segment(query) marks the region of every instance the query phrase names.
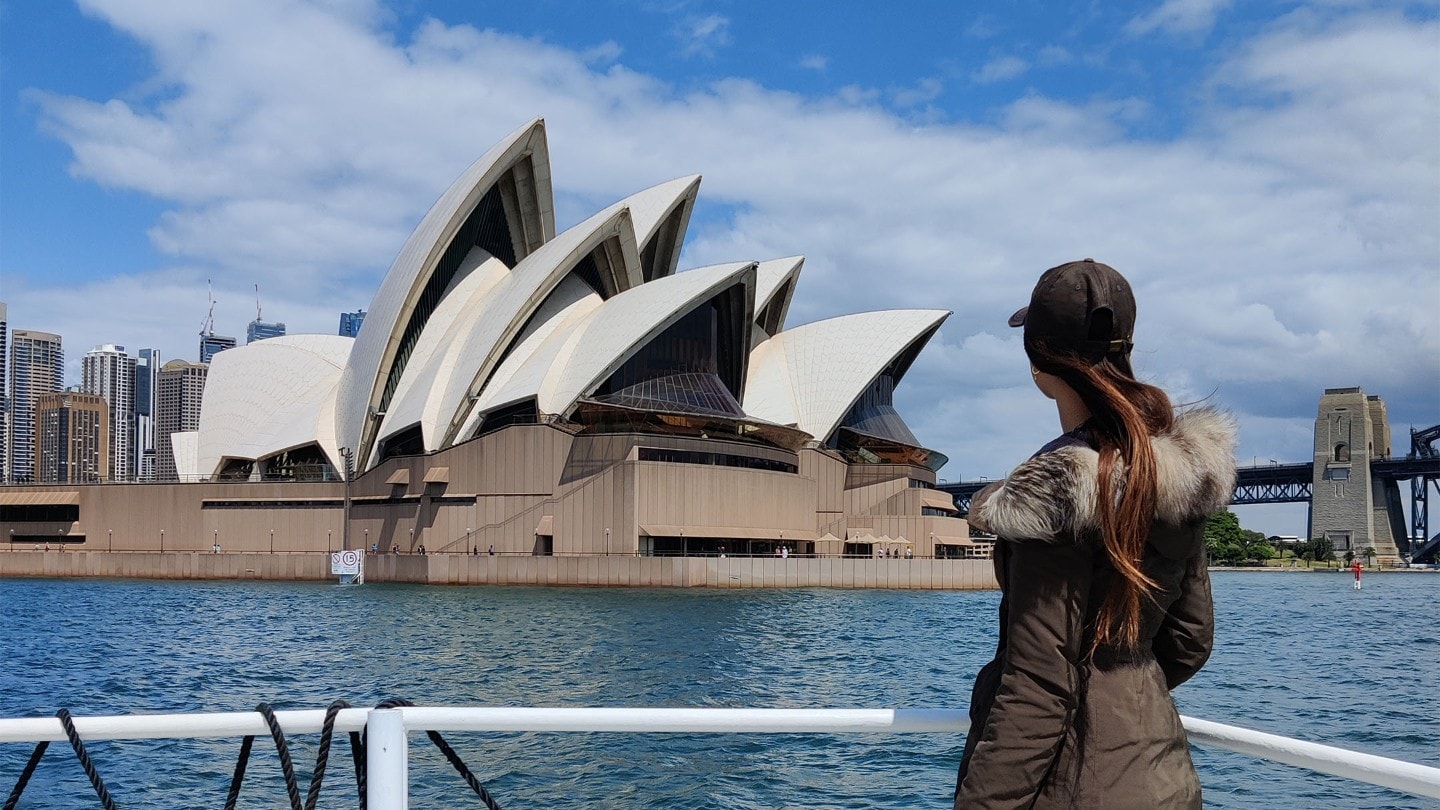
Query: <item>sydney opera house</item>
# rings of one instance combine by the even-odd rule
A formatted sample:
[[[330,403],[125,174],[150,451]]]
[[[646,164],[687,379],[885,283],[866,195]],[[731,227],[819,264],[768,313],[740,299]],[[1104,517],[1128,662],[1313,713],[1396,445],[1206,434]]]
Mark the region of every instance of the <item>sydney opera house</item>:
[[[676,270],[701,178],[685,177],[644,190],[557,234],[545,126],[538,120],[510,135],[467,169],[443,194],[408,238],[374,297],[359,336],[298,335],[272,338],[217,354],[211,361],[198,430],[170,436],[180,483],[10,487],[5,526],[14,544],[45,540],[103,550],[318,551],[350,546],[401,552],[568,555],[862,554],[964,556],[972,543],[951,499],[933,487],[944,456],[922,446],[892,405],[893,391],[949,313],[935,309],[868,312],[791,326],[786,320],[804,259],[793,257]]]

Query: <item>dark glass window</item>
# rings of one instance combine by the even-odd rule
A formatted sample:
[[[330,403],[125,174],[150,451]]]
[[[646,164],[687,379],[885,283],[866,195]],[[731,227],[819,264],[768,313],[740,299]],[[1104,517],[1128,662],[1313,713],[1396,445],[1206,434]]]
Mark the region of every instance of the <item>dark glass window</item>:
[[[79,506],[74,504],[59,504],[55,505],[6,505],[0,506],[0,522],[77,522],[79,518]]]
[[[537,402],[533,397],[492,411],[484,415],[483,420],[476,435],[482,435],[499,430],[510,425],[523,424],[536,424],[539,420]]]
[[[318,445],[311,444],[283,452],[267,459],[266,469],[263,476],[264,480],[301,481],[330,481],[341,480],[340,476]]]
[[[606,289],[601,277],[593,252],[584,256],[575,266],[572,272],[595,292],[603,297],[607,297]]]
[[[783,461],[724,453],[661,448],[640,447],[638,451],[638,460],[645,461],[695,464],[767,470],[794,474],[798,472],[798,466]]]
[[[386,439],[382,444],[379,457],[379,461],[398,456],[424,454],[425,450],[422,430],[418,423]]]
[[[731,311],[733,291],[740,288],[733,288],[683,316],[627,360],[595,393],[593,400],[630,408],[742,417],[743,411],[736,399],[741,366],[732,355],[740,348],[739,338],[732,340],[733,319]]]
[[[894,378],[887,374],[881,374],[865,391],[842,420],[841,425],[858,433],[879,437],[919,448],[919,442],[893,406]]]

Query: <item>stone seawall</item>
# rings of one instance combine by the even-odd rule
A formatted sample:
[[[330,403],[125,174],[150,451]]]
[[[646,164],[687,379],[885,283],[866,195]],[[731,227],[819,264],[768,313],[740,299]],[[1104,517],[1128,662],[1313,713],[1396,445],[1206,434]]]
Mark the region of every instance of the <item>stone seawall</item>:
[[[997,588],[990,560],[836,558],[559,556],[378,555],[366,557],[366,581],[446,585],[510,584],[603,587],[788,588],[797,587],[866,588],[917,590],[964,590]],[[130,553],[83,551],[55,552],[14,551],[0,554],[0,577],[101,577],[200,580],[233,579],[331,581],[329,553]]]

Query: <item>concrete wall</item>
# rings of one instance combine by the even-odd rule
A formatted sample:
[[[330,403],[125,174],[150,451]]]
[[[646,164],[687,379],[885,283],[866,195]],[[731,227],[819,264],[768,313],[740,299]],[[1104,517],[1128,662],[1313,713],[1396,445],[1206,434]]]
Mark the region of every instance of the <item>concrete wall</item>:
[[[303,553],[281,554],[256,553],[142,552],[132,553],[93,551],[13,551],[0,554],[0,577],[98,577],[197,580],[234,579],[280,580],[331,580],[329,553]]]
[[[908,539],[917,558],[932,555],[930,536],[965,537],[964,521],[921,515],[923,490],[908,486],[911,476],[933,484],[933,472],[905,465],[847,465],[828,451],[807,448],[797,452],[721,439],[639,434],[575,435],[562,425],[513,426],[432,455],[391,458],[350,484],[349,548],[413,553],[423,546],[430,554],[496,550],[503,555],[529,555],[543,544],[557,555],[621,555],[642,552],[652,537],[678,536],[767,543],[820,541],[827,531],[842,539],[874,535]],[[0,487],[0,547],[25,550],[63,542],[72,550],[130,552],[209,552],[217,542],[224,552],[323,553],[344,547],[346,485],[341,482],[232,482]],[[745,456],[797,467],[795,471],[638,459],[642,447]],[[79,518],[72,522],[41,521],[22,516],[54,516],[9,507],[77,505]],[[825,553],[840,551],[841,539],[823,541]]]
[[[366,581],[385,582],[456,585],[507,584],[570,586],[627,587],[790,588],[798,587],[871,588],[910,590],[968,590],[997,588],[990,560],[873,559],[869,558],[675,557],[567,556],[563,557],[438,555],[401,555],[367,556]],[[121,577],[192,580],[210,579],[331,580],[328,554],[167,553],[51,552],[13,551],[0,554],[0,577]]]

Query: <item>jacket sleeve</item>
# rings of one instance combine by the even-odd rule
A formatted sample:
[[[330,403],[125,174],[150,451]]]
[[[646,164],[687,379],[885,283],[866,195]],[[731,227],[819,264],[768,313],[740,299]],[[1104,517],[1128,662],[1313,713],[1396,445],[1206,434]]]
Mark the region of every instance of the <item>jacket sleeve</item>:
[[[1205,550],[1202,543],[1200,548],[1189,560],[1181,582],[1179,596],[1168,610],[1152,643],[1152,650],[1166,678],[1168,688],[1173,689],[1186,681],[1200,670],[1210,655],[1213,647],[1214,622],[1212,597]]]
[[[1056,545],[1021,541],[1012,543],[1006,576],[1008,608],[1005,628],[1007,643],[994,702],[955,798],[955,808],[996,808],[1029,807],[1043,787],[1054,766],[1075,717],[1079,700],[1079,663],[1083,654],[1083,631],[1092,567],[1090,546],[1074,544]]]

